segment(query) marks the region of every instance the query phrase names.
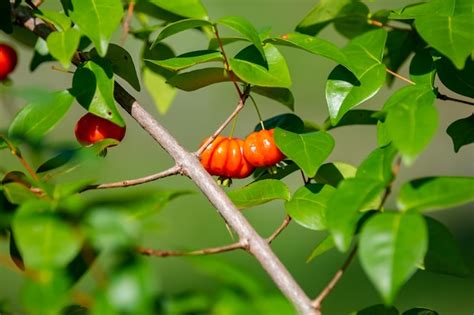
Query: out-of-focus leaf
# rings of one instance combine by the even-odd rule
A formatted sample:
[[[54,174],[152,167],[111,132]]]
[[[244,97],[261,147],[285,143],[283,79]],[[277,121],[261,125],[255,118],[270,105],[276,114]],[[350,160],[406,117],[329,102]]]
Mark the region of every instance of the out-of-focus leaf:
[[[461,147],[469,144],[474,143],[474,114],[469,115],[471,116],[461,119],[457,120],[450,124],[446,131],[453,141],[454,151],[458,152]]]
[[[292,93],[290,89],[284,88],[266,87],[256,86],[252,86],[251,91],[258,94],[269,98],[281,103],[282,104],[286,106],[291,110],[293,111],[294,109],[294,98]]]
[[[36,15],[40,16],[42,20],[44,20],[55,25],[55,27],[59,29],[61,31],[65,31],[71,28],[71,19],[65,14],[60,12],[49,10],[41,9],[40,13],[36,13]]]
[[[352,38],[359,35],[364,33],[370,30],[377,29],[377,27],[373,26],[368,23],[370,13],[369,9],[366,4],[358,1],[353,1],[352,3],[345,5],[342,9],[338,14],[338,18],[334,19],[334,26],[337,31],[344,36],[348,38]]]
[[[325,253],[335,247],[335,245],[333,237],[329,233],[323,240],[318,243],[318,244],[313,250],[308,258],[307,257],[306,263],[310,262],[319,256]]]
[[[37,199],[38,197],[27,187],[23,184],[21,184],[16,182],[12,182],[3,185],[3,190],[6,198],[7,198],[10,203],[20,205],[28,201],[28,200]]]
[[[378,304],[363,309],[359,311],[351,313],[350,315],[397,315],[400,313],[399,312],[396,308],[392,306],[390,307],[386,307],[386,306],[382,304]]]
[[[413,51],[415,51],[417,43],[417,36],[413,32],[402,30],[395,29],[388,32],[386,47],[387,51],[383,59],[384,64],[390,69],[396,73],[405,62]],[[395,77],[390,74],[387,78],[388,85],[391,85],[394,81]]]
[[[357,173],[356,177],[361,178],[365,178],[377,180],[387,185],[391,182],[393,178],[392,167],[393,160],[398,152],[393,145],[389,145],[384,147],[378,148],[371,152],[366,159],[362,162],[357,170]]]
[[[80,34],[77,30],[73,29],[67,29],[66,31],[58,32],[52,32],[47,38],[47,43],[50,54],[61,63],[64,68],[68,68],[71,64],[71,60],[79,44],[80,38]]]
[[[171,1],[165,0],[149,0],[150,3],[155,5],[175,14],[183,17],[192,18],[207,18],[207,12],[205,8],[202,4],[200,0],[175,0]]]
[[[357,168],[349,164],[344,163],[340,162],[332,162],[321,165],[314,178],[318,183],[328,184],[336,188],[341,180],[348,178],[355,177]]]
[[[145,60],[160,66],[169,69],[173,71],[179,71],[193,66],[199,64],[214,61],[218,61],[223,59],[221,52],[213,50],[200,50],[183,54],[169,59],[157,60]]]
[[[186,91],[193,91],[213,84],[223,82],[230,81],[227,71],[223,68],[214,68],[210,68],[200,69],[178,74],[172,77],[165,82],[179,89]]]
[[[457,177],[441,176],[439,177],[426,177],[413,180],[402,185],[397,200],[400,209],[404,211],[412,210],[416,210],[425,212],[452,207],[464,204],[474,200],[474,177]]]
[[[464,69],[460,70],[456,69],[454,65],[446,58],[437,59],[435,63],[437,72],[439,78],[444,85],[451,90],[459,94],[470,97],[470,98],[474,98],[474,76],[471,74],[474,73],[474,62],[471,58],[467,58],[466,65],[465,63]]]
[[[403,315],[439,315],[439,313],[433,310],[425,308],[413,308],[411,309],[406,311],[401,314]]]
[[[201,27],[210,26],[214,25],[212,23],[206,20],[198,19],[187,19],[183,20],[168,24],[167,26],[163,28],[154,41],[151,46],[153,48],[160,42],[164,39],[173,35],[181,32],[186,30]]]
[[[16,243],[13,233],[10,233],[9,251],[10,257],[14,263],[20,270],[25,271],[25,267],[22,255],[21,254]]]
[[[10,34],[13,32],[13,28],[11,18],[11,9],[10,0],[0,0],[0,29],[5,32],[5,33]]]
[[[273,179],[263,180],[257,181],[245,186],[229,192],[228,195],[234,204],[240,209],[248,208],[269,202],[276,199],[289,200],[290,198],[290,193],[287,186],[282,181]]]

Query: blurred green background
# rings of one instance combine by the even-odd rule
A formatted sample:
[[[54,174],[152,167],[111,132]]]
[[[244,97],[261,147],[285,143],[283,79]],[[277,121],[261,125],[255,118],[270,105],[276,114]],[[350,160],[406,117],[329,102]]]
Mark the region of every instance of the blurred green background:
[[[140,187],[112,191],[86,192],[85,198],[95,197],[100,194],[115,195],[140,190],[167,189],[190,189],[197,192],[174,201],[157,216],[154,227],[147,231],[143,246],[160,249],[194,249],[225,244],[232,241],[221,218],[191,182],[183,177],[172,177]],[[151,99],[143,89],[139,94],[124,83],[143,105],[189,150],[195,150],[204,137],[212,133],[234,108],[238,99],[231,83],[214,85],[195,92],[179,92],[167,115],[159,115]],[[387,204],[389,208],[395,206],[394,198],[401,183],[412,178],[431,175],[474,176],[474,146],[465,146],[456,155],[453,150],[451,140],[444,131],[453,120],[468,116],[473,109],[459,103],[436,101],[441,120],[437,136],[427,149],[410,168],[403,167]],[[148,175],[172,166],[172,161],[154,141],[122,111],[127,123],[127,135],[122,144],[109,151],[107,159],[91,167],[88,175],[100,182],[114,181]],[[323,288],[342,263],[345,256],[333,250],[308,264],[304,262],[324,234],[307,230],[293,222],[272,245],[283,262],[309,295],[314,296]],[[474,314],[474,275],[463,279],[418,271],[398,296],[395,304],[401,311],[416,306],[425,306],[436,310],[441,314]],[[328,117],[324,93],[326,79],[335,64],[320,57],[282,47],[292,75],[296,115],[320,124]],[[238,1],[202,0],[212,19],[228,15],[240,15],[250,20],[259,30],[271,25],[273,34],[278,35],[292,31],[297,23],[317,2],[306,0],[242,0]],[[147,260],[154,269],[153,277],[161,291],[172,295],[189,291],[216,292],[223,286],[194,267],[193,260],[182,258],[151,258]],[[343,314],[382,302],[355,259],[342,280],[324,304],[325,314]],[[32,74],[28,69],[33,50],[0,34],[0,40],[13,44],[19,53],[19,65],[12,78],[16,87],[39,87],[49,90],[58,90],[70,87],[72,74],[52,70],[52,63],[43,64]],[[342,127],[332,131],[337,144],[329,160],[342,161],[356,165],[376,146],[376,131],[374,126]],[[450,228],[459,242],[470,270],[474,270],[474,218],[472,205],[432,213]],[[10,300],[14,308],[18,310],[19,294],[23,280],[8,257],[7,242],[0,242],[0,300]],[[284,216],[283,202],[273,202],[263,206],[245,211],[245,215],[262,235],[269,235],[280,223]],[[242,252],[238,251],[219,255],[217,259],[230,263],[256,279],[271,291],[275,290],[269,278],[252,257]],[[48,137],[50,142],[74,143],[73,126],[84,111],[80,106],[75,106],[61,123]],[[166,40],[178,53],[207,48],[207,40],[201,33],[189,31]],[[24,101],[11,95],[6,87],[0,87],[0,130],[5,130]],[[235,136],[245,137],[257,123],[257,117],[253,108],[249,105],[239,116]],[[256,96],[263,118],[286,112],[287,108],[270,100]],[[386,88],[361,107],[378,109],[392,92],[405,84],[399,81],[390,89]],[[374,1],[367,3],[373,12],[383,8],[397,8],[416,1]],[[125,48],[131,52],[138,70],[141,47],[139,42],[129,35]],[[0,154],[0,167],[21,169],[21,165],[3,150]],[[330,26],[319,35],[342,46],[346,41]],[[93,276],[89,272],[79,283],[78,288],[86,290],[92,286]],[[301,185],[301,177],[293,175],[286,180],[293,191]],[[45,1],[44,7],[55,8],[56,1]],[[36,166],[41,162],[40,157],[32,157]],[[231,53],[241,46],[237,45],[227,48]],[[235,187],[245,184],[245,181],[235,181]],[[113,41],[117,43],[121,33],[117,32]],[[399,72],[407,74],[407,64]],[[439,83],[441,93],[447,90]],[[108,257],[100,257],[99,265]]]

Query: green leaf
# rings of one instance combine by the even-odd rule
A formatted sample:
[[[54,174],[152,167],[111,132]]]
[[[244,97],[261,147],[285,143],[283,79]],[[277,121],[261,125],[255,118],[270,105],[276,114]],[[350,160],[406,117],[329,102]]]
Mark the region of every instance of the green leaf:
[[[217,24],[223,25],[237,32],[243,36],[243,37],[248,39],[253,44],[260,54],[264,61],[267,61],[267,53],[262,45],[258,32],[252,24],[247,20],[242,17],[236,16],[229,16],[227,17],[223,17],[216,21],[216,25]],[[268,63],[272,63],[269,60]]]
[[[341,49],[332,43],[323,39],[303,34],[295,33],[290,33],[284,35],[279,38],[270,38],[268,41],[278,45],[288,46],[301,49],[308,52],[313,54],[322,56],[338,63],[345,66],[346,68],[350,68],[351,64],[347,59],[345,54],[341,50]]]
[[[149,0],[150,3],[162,8],[177,15],[189,18],[207,18],[207,12],[205,8],[202,4],[200,0],[175,0],[171,1],[165,0]]]
[[[474,76],[471,74],[474,73],[474,61],[470,58],[467,59],[464,69],[460,70],[456,69],[452,63],[446,58],[439,58],[435,63],[438,76],[441,81],[446,87],[455,92],[462,95],[474,98]]]
[[[156,38],[151,46],[153,48],[160,42],[164,39],[173,35],[181,32],[186,30],[201,27],[210,26],[214,25],[212,23],[206,20],[198,19],[187,19],[183,20],[168,24],[167,26],[163,28]]]
[[[357,1],[353,1],[353,2],[343,7],[339,13],[338,18],[334,20],[334,26],[337,31],[344,36],[348,38],[352,38],[359,35],[364,33],[370,30],[377,29],[377,27],[373,26],[368,23],[370,14],[369,8],[363,3]]]
[[[64,68],[68,68],[71,64],[71,60],[79,44],[80,38],[80,34],[77,30],[73,29],[69,29],[61,32],[53,32],[48,36],[47,41],[48,48],[51,55],[61,63]]]
[[[73,87],[71,92],[82,106],[90,112],[98,116],[108,120],[118,125],[123,127],[125,124],[116,107],[113,93],[114,89],[114,83],[112,66],[107,60],[95,59],[89,61],[79,68],[76,71],[73,78]]]
[[[314,178],[318,183],[328,184],[336,188],[341,180],[348,178],[355,177],[357,169],[352,165],[340,162],[331,162],[333,163],[328,163],[321,165],[316,174]]]
[[[374,96],[382,86],[385,81],[386,74],[384,65],[380,64],[376,64],[369,69],[358,79],[348,70],[341,66],[337,66],[330,74],[326,86],[326,100],[328,104],[329,116],[333,125],[337,125],[344,115],[351,109],[359,105]]]
[[[4,31],[5,33],[10,34],[13,32],[13,29],[11,17],[11,9],[10,0],[0,0],[0,29]]]
[[[285,208],[288,214],[293,219],[299,224],[306,228],[314,230],[326,230],[326,221],[325,214],[328,200],[331,198],[335,190],[332,186],[320,184],[308,184],[297,190],[290,200],[285,203]]]
[[[330,117],[327,118],[324,124],[323,129],[328,130],[340,127],[354,125],[376,125],[379,120],[373,115],[378,113],[377,111],[360,109],[355,109],[353,110],[349,110],[334,126],[331,122]]]
[[[401,315],[439,315],[439,313],[433,310],[428,309],[424,308],[413,308],[411,309],[406,311]]]
[[[280,150],[289,158],[295,162],[303,171],[308,177],[314,177],[318,169],[321,165],[328,157],[334,148],[335,142],[330,134],[323,132],[314,132],[303,134],[299,134],[284,130],[280,128],[276,128],[274,134],[275,142]]]
[[[104,58],[108,60],[111,63],[113,72],[128,82],[135,90],[139,91],[141,90],[139,81],[133,61],[132,56],[123,48],[117,45],[113,44],[109,44],[106,56]],[[91,52],[91,56],[97,56],[98,54],[95,48]]]
[[[38,198],[29,188],[22,184],[16,182],[12,182],[3,185],[2,188],[5,196],[10,203],[20,205],[30,200]]]
[[[385,123],[388,135],[402,155],[406,164],[411,164],[419,153],[421,153],[429,143],[436,132],[438,125],[438,114],[436,109],[433,104],[436,97],[429,85],[422,86],[417,85],[413,86],[408,86],[401,89],[394,93],[387,101],[384,106],[384,110],[388,111]]]
[[[80,31],[92,40],[100,56],[104,57],[107,52],[107,48],[111,37],[119,25],[123,14],[123,8],[120,0],[71,0],[72,8],[69,12],[69,15],[75,24],[79,27]]]
[[[39,200],[23,204],[18,210],[14,217],[12,225],[14,235],[27,268],[47,269],[63,267],[73,259],[80,249],[82,241],[81,235],[70,225],[52,212],[49,203]]]
[[[357,174],[356,177],[361,178],[373,179],[382,182],[387,186],[393,179],[392,164],[395,157],[397,153],[397,151],[393,145],[390,145],[378,148],[371,152],[366,159],[362,162],[357,170]]]
[[[266,87],[256,86],[252,86],[251,91],[255,93],[269,98],[281,103],[293,111],[294,109],[294,98],[292,93],[290,89],[284,88]]]
[[[183,54],[169,59],[155,60],[145,59],[149,62],[168,69],[174,71],[179,71],[193,66],[199,64],[207,62],[224,60],[220,51],[210,50],[200,50]]]
[[[363,309],[359,311],[351,313],[350,315],[397,315],[400,313],[399,312],[396,308],[392,306],[387,308],[385,305],[381,304],[377,304]]]
[[[384,184],[376,180],[361,178],[350,178],[341,182],[329,201],[327,207],[326,218],[327,222],[327,226],[333,237],[337,248],[341,251],[346,251],[349,247],[358,222],[362,215],[359,211],[363,209],[365,205],[369,203],[380,195],[384,188]]]
[[[291,174],[301,169],[293,162],[286,159],[285,163],[286,165],[282,167],[277,167],[275,171],[271,171],[270,173],[268,168],[258,168],[254,171],[253,176],[257,182],[258,181],[268,179],[282,179]]]
[[[335,247],[334,239],[333,238],[331,234],[328,234],[322,241],[318,243],[318,244],[313,250],[308,258],[307,257],[306,263],[310,262],[319,256],[325,253]]]
[[[200,69],[178,74],[172,77],[165,82],[179,89],[186,91],[193,91],[213,84],[223,82],[230,81],[227,71],[223,68],[218,68],[215,67],[211,68]]]
[[[461,147],[469,144],[474,143],[474,114],[469,115],[471,116],[461,119],[457,120],[450,124],[446,131],[451,138],[453,142],[454,150],[457,153]]]
[[[235,57],[230,59],[229,63],[233,72],[242,80],[250,84],[267,87],[278,87],[287,88],[291,86],[291,77],[285,59],[277,49],[276,47],[268,43],[264,47],[264,52],[266,56],[266,61],[262,59],[261,55],[254,45],[249,46],[240,51]]]
[[[65,14],[61,12],[53,11],[49,10],[41,9],[41,11],[35,14],[40,17],[41,17],[41,19],[53,24],[61,31],[65,31],[71,28],[71,19]]]
[[[242,41],[248,41],[248,39],[242,37],[232,36],[233,37],[228,36],[224,37],[220,36],[220,40],[223,46],[237,42]],[[210,39],[209,38],[208,49],[211,50],[217,50],[221,47],[219,47],[219,41],[217,40],[218,39],[214,37]]]
[[[402,185],[397,200],[399,208],[404,211],[412,210],[423,211],[430,211],[452,207],[464,204],[474,200],[474,177],[452,177],[446,176],[444,177],[426,177],[413,180]]]
[[[429,246],[424,261],[424,270],[432,272],[456,276],[463,277],[468,275],[469,271],[463,259],[459,246],[454,237],[446,226],[444,226],[441,222],[429,217],[424,217],[427,223],[429,239]]]
[[[410,70],[409,68],[410,75],[410,79],[417,84],[423,85],[427,85],[433,88],[436,73],[435,66],[433,60],[433,58],[430,53],[428,49],[424,49],[417,52],[413,58],[410,64]]]
[[[264,125],[266,129],[271,129],[279,127],[279,128],[297,133],[302,133],[304,130],[304,124],[300,117],[294,114],[290,113],[285,113],[270,118],[263,121],[263,125]],[[257,131],[263,129],[260,123],[255,126],[254,130]]]
[[[394,19],[413,19],[417,18],[421,16],[433,15],[433,13],[442,16],[450,16],[464,13],[472,8],[472,3],[468,0],[432,0],[428,2],[422,2],[408,5],[404,8],[393,11],[389,18]]]
[[[39,140],[59,122],[69,109],[74,99],[74,97],[67,91],[58,91],[60,92],[51,93],[45,96],[41,97],[25,106],[15,117],[12,123],[10,124],[8,133],[10,137],[26,138],[35,141]]]
[[[373,216],[362,228],[359,244],[360,248],[359,254],[361,265],[384,300],[385,304],[389,305],[393,303],[396,295],[400,289],[416,270],[418,265],[422,260],[427,250],[428,244],[428,236],[426,224],[421,216],[415,213],[411,214],[390,213],[388,212]]]
[[[426,42],[451,60],[457,69],[463,69],[466,59],[471,53],[474,47],[473,45],[474,41],[473,34],[470,30],[474,29],[474,20],[472,12],[467,12],[466,14],[454,16],[448,16],[430,15],[417,17],[415,21],[415,27],[419,34]]]
[[[417,42],[419,41],[419,37],[413,32],[402,30],[395,29],[388,32],[386,47],[387,51],[384,56],[383,59],[384,64],[390,69],[395,72],[399,72],[398,71],[412,53],[417,47]],[[388,85],[391,85],[394,81],[395,77],[390,74],[387,78]]]
[[[290,198],[290,193],[287,186],[282,181],[273,179],[268,179],[266,180],[261,180],[229,192],[228,195],[237,208],[242,209],[248,208],[269,202],[276,199],[289,200]]]
[[[28,312],[42,315],[51,314],[60,314],[61,309],[65,306],[69,298],[70,293],[69,289],[71,285],[69,280],[60,270],[56,271],[43,271],[37,272],[37,278],[27,278],[22,288],[21,295],[22,307],[29,311]]]

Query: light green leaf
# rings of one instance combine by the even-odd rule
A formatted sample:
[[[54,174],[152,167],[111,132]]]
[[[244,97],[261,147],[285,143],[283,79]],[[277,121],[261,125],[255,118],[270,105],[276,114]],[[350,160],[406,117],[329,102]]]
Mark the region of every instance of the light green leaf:
[[[287,186],[282,181],[273,179],[267,179],[254,182],[241,188],[229,192],[228,195],[234,204],[240,209],[248,208],[269,202],[276,199],[289,200],[290,198],[290,193]]]
[[[3,184],[2,187],[5,196],[10,203],[20,205],[32,199],[36,199],[39,197],[33,193],[29,188],[22,184],[14,182],[10,182],[12,183]]]
[[[154,41],[151,48],[155,47],[156,45],[164,39],[173,35],[181,32],[186,30],[201,27],[210,26],[214,25],[212,23],[206,20],[198,19],[187,19],[183,20],[168,24],[167,26],[163,28]]]
[[[91,39],[95,46],[100,56],[104,57],[106,55],[108,44],[112,35],[119,25],[123,14],[123,8],[120,0],[71,0],[72,8],[69,12],[69,15],[73,21],[79,28],[81,32]]]
[[[319,256],[325,253],[335,247],[334,239],[333,238],[331,234],[328,234],[314,249],[311,253],[309,257],[307,258],[306,263],[310,262]]]
[[[60,12],[48,10],[46,10],[42,8],[40,12],[34,14],[42,18],[41,19],[53,24],[61,31],[65,31],[71,28],[71,19],[65,14]]]
[[[290,200],[285,203],[285,208],[288,214],[293,219],[299,224],[309,229],[316,230],[326,230],[326,221],[325,214],[328,201],[336,189],[329,185],[317,184],[309,184],[297,190]]]
[[[361,178],[373,179],[382,182],[387,186],[393,179],[392,164],[395,157],[397,153],[397,151],[393,145],[390,145],[378,148],[371,152],[366,159],[362,162],[357,170],[357,174],[356,177]]]
[[[341,182],[329,201],[327,207],[326,219],[328,228],[333,236],[337,248],[341,251],[346,251],[349,247],[358,222],[362,215],[360,212],[365,206],[380,195],[384,188],[384,183],[375,180],[360,178],[350,178]]]
[[[51,93],[43,96],[25,106],[15,117],[12,123],[10,124],[8,133],[10,137],[26,138],[34,141],[38,141],[60,121],[69,109],[73,102],[74,98],[69,91],[58,91],[60,92]]]
[[[348,178],[355,177],[357,168],[349,164],[344,163],[340,162],[332,162],[321,165],[314,178],[318,183],[328,184],[336,188],[341,180]]]
[[[230,59],[229,63],[233,72],[242,80],[245,82],[255,85],[267,87],[276,87],[287,88],[291,86],[291,77],[285,59],[277,49],[276,47],[268,43],[264,45],[264,50],[266,57],[266,62],[262,59],[260,54],[256,48],[252,45],[247,47],[238,53],[235,57]]]
[[[165,81],[169,84],[179,89],[187,91],[192,91],[217,83],[223,82],[230,81],[227,71],[223,68],[207,68],[201,69],[178,74]]]
[[[47,43],[50,54],[61,63],[64,68],[68,68],[71,64],[71,60],[79,44],[80,38],[80,34],[77,30],[73,29],[69,29],[61,32],[52,32],[47,38]]]
[[[349,110],[359,105],[374,96],[380,89],[383,85],[386,77],[385,66],[381,64],[375,64],[372,68],[368,69],[358,80],[349,70],[341,66],[337,66],[330,74],[326,86],[326,100],[328,104],[329,115],[331,119],[331,124],[336,125]]]
[[[284,88],[264,87],[256,86],[252,86],[251,91],[255,93],[269,98],[281,103],[282,104],[286,106],[291,110],[293,111],[294,109],[294,98],[292,93],[290,89]]]
[[[453,141],[454,151],[458,152],[461,147],[469,144],[474,143],[474,114],[469,115],[471,116],[461,119],[457,120],[450,124],[446,131]]]
[[[220,51],[210,50],[200,50],[183,54],[172,58],[159,60],[155,60],[145,59],[149,62],[168,69],[174,71],[179,71],[193,66],[199,64],[207,62],[215,61],[219,61],[224,60]]]
[[[202,4],[200,0],[175,0],[171,1],[167,0],[149,0],[150,3],[162,8],[168,11],[177,15],[189,18],[200,18],[207,19],[207,12],[205,8]]]
[[[172,86],[166,82],[166,78],[148,68],[149,67],[143,67],[142,71],[143,81],[147,90],[150,94],[154,102],[156,107],[161,114],[165,114],[167,112],[176,96],[177,90]]]
[[[237,32],[254,44],[255,48],[257,49],[264,61],[266,61],[267,57],[266,55],[267,53],[262,45],[258,32],[252,24],[247,20],[242,17],[236,16],[229,16],[227,17],[223,17],[216,21],[216,25],[217,24],[223,25]]]
[[[275,142],[280,150],[290,159],[294,161],[304,172],[309,177],[314,177],[318,169],[327,158],[334,148],[335,142],[330,134],[323,132],[314,132],[303,134],[299,134],[284,130],[280,128],[276,128],[274,134]]]
[[[401,187],[397,201],[401,210],[406,211],[411,210],[424,211],[430,211],[452,207],[464,204],[474,200],[474,177],[452,177],[447,176],[443,177],[427,177],[414,180],[406,183]]]
[[[398,291],[413,274],[416,270],[418,265],[422,260],[427,250],[428,244],[428,236],[426,224],[421,216],[415,213],[409,214],[391,213],[387,212],[372,217],[363,227],[361,232],[359,257],[363,268],[380,294],[387,305],[392,304]]]

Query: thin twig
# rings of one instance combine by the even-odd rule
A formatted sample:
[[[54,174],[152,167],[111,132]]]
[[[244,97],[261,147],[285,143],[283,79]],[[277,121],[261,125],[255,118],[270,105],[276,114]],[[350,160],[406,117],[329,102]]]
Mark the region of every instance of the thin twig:
[[[270,244],[280,235],[283,230],[285,230],[290,223],[291,221],[291,217],[287,215],[284,219],[281,225],[265,240]]]
[[[404,81],[412,85],[416,85],[416,83],[409,79],[399,74],[388,68],[386,68],[386,72],[387,72],[392,75],[398,78],[399,79]]]
[[[438,99],[446,101],[452,101],[462,103],[468,105],[474,106],[474,102],[469,101],[455,98],[442,94],[438,92],[437,97]]]
[[[369,24],[377,27],[384,28],[384,27],[396,30],[407,31],[411,31],[411,29],[409,28],[405,28],[401,27],[391,24],[385,24],[379,21],[370,19],[368,22]]]
[[[2,137],[4,141],[7,145],[12,155],[16,157],[31,176],[35,181],[39,181],[39,177],[33,169],[29,164],[23,157],[21,153],[7,138],[3,137]]]
[[[44,1],[45,0],[37,0],[34,2],[34,6],[37,8],[41,6]]]
[[[142,184],[154,181],[163,178],[175,175],[181,173],[181,168],[178,166],[174,166],[161,172],[147,176],[135,179],[125,180],[117,182],[108,183],[93,185],[91,185],[83,189],[82,192],[90,190],[104,189],[117,188],[121,188],[133,186]]]
[[[121,46],[123,46],[125,44],[128,34],[130,30],[130,22],[133,15],[135,3],[135,0],[130,0],[128,7],[126,18],[124,20],[122,28],[122,35],[120,41]]]

